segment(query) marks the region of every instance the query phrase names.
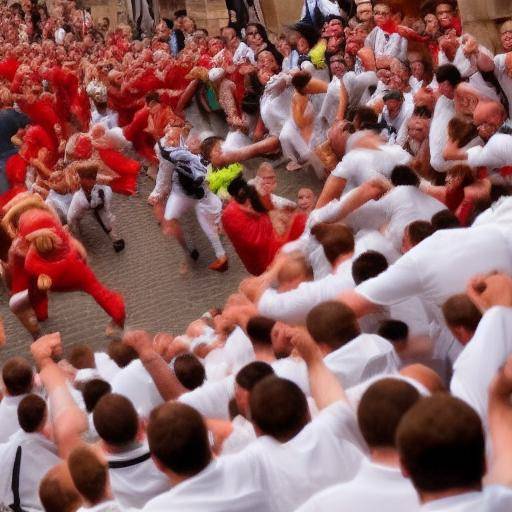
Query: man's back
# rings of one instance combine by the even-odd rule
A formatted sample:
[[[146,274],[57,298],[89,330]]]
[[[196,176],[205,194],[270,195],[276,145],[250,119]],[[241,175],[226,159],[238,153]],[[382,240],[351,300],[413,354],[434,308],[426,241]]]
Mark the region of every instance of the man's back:
[[[264,489],[258,486],[258,476],[246,461],[239,459],[236,464],[226,464],[222,458],[212,462],[202,471],[197,475],[184,481],[165,493],[148,502],[143,510],[153,511],[176,510],[182,512],[202,512],[208,510],[208,512],[266,512],[273,511]]]

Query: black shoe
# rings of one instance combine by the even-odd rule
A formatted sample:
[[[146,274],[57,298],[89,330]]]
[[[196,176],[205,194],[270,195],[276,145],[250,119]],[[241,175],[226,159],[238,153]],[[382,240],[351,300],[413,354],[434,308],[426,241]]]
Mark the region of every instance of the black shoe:
[[[124,250],[125,248],[125,241],[122,239],[118,239],[120,240],[115,240],[113,243],[113,247],[116,253],[118,253]]]
[[[199,251],[198,253],[197,249],[194,249],[189,252],[190,256],[193,261],[197,261],[199,258]]]

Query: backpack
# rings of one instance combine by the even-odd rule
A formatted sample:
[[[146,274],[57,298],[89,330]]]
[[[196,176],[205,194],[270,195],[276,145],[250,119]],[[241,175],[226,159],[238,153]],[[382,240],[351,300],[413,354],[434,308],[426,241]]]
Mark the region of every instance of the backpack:
[[[206,178],[207,170],[206,165],[200,157],[191,153],[188,149],[181,147],[168,150],[163,148],[162,144],[158,142],[159,149],[163,158],[173,164],[174,170],[177,174],[179,182],[186,195],[193,197],[198,200],[203,199],[205,195],[204,182]]]

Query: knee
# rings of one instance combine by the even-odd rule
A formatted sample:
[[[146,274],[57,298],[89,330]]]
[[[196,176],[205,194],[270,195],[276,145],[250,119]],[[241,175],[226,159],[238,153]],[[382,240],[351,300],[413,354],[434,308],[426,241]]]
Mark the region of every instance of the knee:
[[[175,219],[167,220],[165,218],[162,224],[162,229],[163,233],[167,236],[177,236],[180,230],[179,222]]]

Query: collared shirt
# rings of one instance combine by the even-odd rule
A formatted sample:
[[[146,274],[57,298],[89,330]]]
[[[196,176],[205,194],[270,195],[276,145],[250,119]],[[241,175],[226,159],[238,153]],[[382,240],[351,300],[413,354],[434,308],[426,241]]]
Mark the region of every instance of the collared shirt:
[[[5,395],[0,404],[0,443],[7,442],[9,437],[20,429],[17,414],[18,404],[28,395],[24,394],[23,395],[15,396]]]

